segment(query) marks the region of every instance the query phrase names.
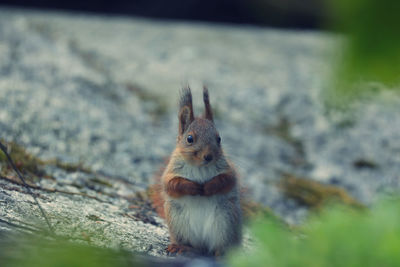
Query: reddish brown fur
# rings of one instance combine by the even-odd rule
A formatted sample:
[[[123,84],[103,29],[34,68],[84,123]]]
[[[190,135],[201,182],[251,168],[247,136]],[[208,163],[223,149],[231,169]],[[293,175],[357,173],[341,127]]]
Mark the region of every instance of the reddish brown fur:
[[[181,177],[175,177],[173,178],[167,182],[166,187],[166,191],[168,195],[174,198],[178,198],[187,195],[202,195],[203,193],[203,187],[202,185]]]
[[[225,194],[231,191],[236,183],[236,177],[228,174],[220,174],[209,181],[202,186],[202,196],[208,196],[216,194]],[[160,180],[161,176],[156,176],[157,183],[151,186],[150,191],[153,207],[161,218],[166,218],[164,209],[164,205],[165,201],[162,195],[162,189],[163,191],[162,185]],[[242,187],[241,194],[241,199],[243,202],[244,196],[245,191]],[[174,195],[178,195],[183,196],[178,192],[173,192],[171,196]]]
[[[172,160],[181,159],[196,165],[205,164],[204,160],[206,155],[212,155],[214,160],[223,155],[222,151],[219,144],[216,139],[219,135],[212,124],[210,125],[213,121],[213,115],[211,107],[207,87],[203,91],[203,97],[205,108],[205,112],[203,118],[195,118],[193,113],[192,98],[189,87],[182,90],[180,102],[180,109],[178,117],[179,125],[178,143],[176,148],[171,157]],[[170,166],[165,172],[165,165],[156,176],[156,185],[151,187],[151,197],[153,201],[153,206],[161,217],[165,218],[169,225],[171,222],[170,212],[171,206],[164,199],[167,195],[172,198],[179,198],[186,195],[207,197],[217,194],[227,194],[234,188],[237,183],[235,171],[231,168],[228,172],[217,175],[203,184],[198,183],[177,175]],[[178,242],[172,232],[170,236],[171,245],[169,245],[167,251],[170,253],[182,253],[192,248],[185,246]],[[193,144],[184,143],[188,135],[192,135],[194,140]]]
[[[228,174],[224,173],[216,176],[209,181],[204,184],[204,193],[202,193],[206,196],[209,196],[217,194],[225,194],[231,191],[235,185],[236,183],[236,178],[232,174]]]
[[[156,183],[158,184],[155,184],[150,187],[150,196],[152,201],[152,205],[160,217],[165,219],[166,218],[165,216],[164,205],[165,201],[162,195],[162,187],[160,183]]]
[[[192,247],[183,245],[173,244],[169,244],[166,250],[171,254],[175,254],[186,253],[191,251],[195,251]]]
[[[152,200],[152,205],[153,207],[159,215],[160,217],[165,219],[165,215],[164,206],[165,201],[163,196],[162,195],[162,189],[163,191],[161,180],[164,171],[170,159],[169,156],[165,161],[164,163],[155,174],[154,177],[155,184],[151,186],[149,191],[151,200]]]
[[[172,197],[181,197],[185,195],[195,195],[210,196],[216,194],[225,194],[231,191],[236,183],[236,179],[234,175],[230,174],[221,174],[215,177],[203,185],[196,183],[181,177],[175,177],[173,174],[165,176],[164,183],[166,185],[167,193]],[[150,194],[152,201],[153,207],[161,218],[166,218],[164,207],[165,200],[162,194],[163,188],[161,181],[161,177],[165,167],[164,165],[157,173],[155,177],[156,183],[150,187]]]

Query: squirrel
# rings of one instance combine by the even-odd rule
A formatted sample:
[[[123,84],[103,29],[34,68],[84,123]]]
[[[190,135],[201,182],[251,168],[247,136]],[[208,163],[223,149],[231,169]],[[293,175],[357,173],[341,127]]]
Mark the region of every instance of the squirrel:
[[[203,87],[203,98],[206,111],[202,117],[194,117],[191,89],[187,88],[182,89],[178,115],[179,127],[176,148],[172,153],[166,166],[153,190],[153,205],[160,216],[166,220],[169,230],[171,244],[166,248],[169,254],[193,252],[205,255],[222,255],[229,247],[240,245],[242,237],[242,217],[240,203],[240,195],[237,175],[232,165],[226,158],[221,146],[221,138],[215,126],[207,88]]]

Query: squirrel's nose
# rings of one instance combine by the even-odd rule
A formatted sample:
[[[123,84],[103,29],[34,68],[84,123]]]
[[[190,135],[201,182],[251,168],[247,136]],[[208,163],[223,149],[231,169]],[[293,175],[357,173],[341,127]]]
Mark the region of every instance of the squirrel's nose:
[[[204,160],[208,162],[212,161],[213,157],[211,154],[208,154],[204,156]]]

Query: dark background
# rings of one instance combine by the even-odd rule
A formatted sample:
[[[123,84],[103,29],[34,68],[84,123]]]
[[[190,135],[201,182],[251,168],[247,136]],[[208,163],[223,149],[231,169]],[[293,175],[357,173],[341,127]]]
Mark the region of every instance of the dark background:
[[[317,29],[322,27],[327,16],[326,8],[324,8],[323,0],[129,0],[116,0],[112,1],[98,0],[86,0],[81,1],[73,0],[68,1],[46,0],[0,0],[0,4],[9,6],[31,8],[69,10],[98,13],[112,15],[128,15],[162,19],[186,20],[230,23],[247,24],[288,28],[309,29]]]

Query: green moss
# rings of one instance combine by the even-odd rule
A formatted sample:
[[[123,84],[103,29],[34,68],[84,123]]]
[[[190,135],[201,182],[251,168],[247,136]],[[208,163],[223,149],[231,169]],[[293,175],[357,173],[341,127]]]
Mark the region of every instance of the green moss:
[[[44,162],[44,164],[49,165],[53,165],[68,172],[79,172],[77,171],[88,173],[93,173],[93,172],[90,168],[83,166],[83,163],[65,163],[58,160],[51,160]]]
[[[73,164],[75,163],[64,163],[60,161],[55,159],[49,160],[43,160],[27,152],[23,147],[18,144],[14,142],[6,142],[2,140],[1,142],[7,146],[10,156],[14,162],[17,168],[24,174],[26,174],[25,177],[28,183],[32,182],[36,182],[40,179],[44,178],[49,179],[55,179],[45,173],[44,167],[48,165],[56,166],[57,168],[62,169],[68,172],[84,172],[89,174],[93,174],[93,172],[90,168],[86,167],[81,163]],[[0,150],[0,167],[1,165],[0,175],[8,177],[12,180],[15,175],[14,170],[10,166],[7,159],[6,155]],[[95,177],[89,181],[106,186],[111,187],[112,185],[106,181]]]
[[[293,198],[300,202],[309,206],[312,208],[317,209],[321,208],[324,205],[331,202],[337,202],[354,207],[359,208],[365,207],[359,202],[352,197],[343,189],[335,186],[322,184],[318,182],[309,179],[297,177],[292,175],[284,175],[279,185],[282,190],[288,197]]]
[[[27,152],[23,147],[18,144],[14,142],[6,142],[2,140],[1,142],[7,146],[9,154],[17,167],[21,170],[30,174],[33,174],[37,176],[44,176],[43,166],[48,165],[53,165],[68,172],[75,172],[79,171],[87,173],[93,173],[90,168],[84,167],[82,163],[75,164],[73,163],[64,163],[58,160],[48,160],[44,161],[37,157]],[[8,161],[5,154],[1,150],[0,155],[0,163],[4,166],[8,166]],[[3,174],[9,173],[9,168],[3,168]]]
[[[90,182],[101,185],[101,186],[112,187],[114,186],[109,182],[105,180],[95,177],[94,177],[89,179],[90,181]]]
[[[251,230],[254,237],[258,240],[257,247],[254,251],[245,253],[232,253],[229,258],[230,265],[235,267],[248,266],[272,266],[276,267],[285,266],[368,266],[400,266],[400,214],[400,199],[393,199],[383,201],[372,207],[371,211],[350,209],[344,206],[329,206],[322,212],[312,217],[301,228],[301,232],[292,232],[267,218],[261,217],[253,223]]]
[[[7,146],[8,152],[10,156],[19,170],[21,170],[25,173],[32,175],[39,176],[43,176],[44,173],[41,167],[43,165],[43,161],[29,153],[21,146],[13,142],[8,143],[3,140],[0,141]],[[7,176],[11,172],[13,172],[9,165],[6,155],[0,150],[0,162],[3,167],[2,167],[1,171],[1,175]]]

